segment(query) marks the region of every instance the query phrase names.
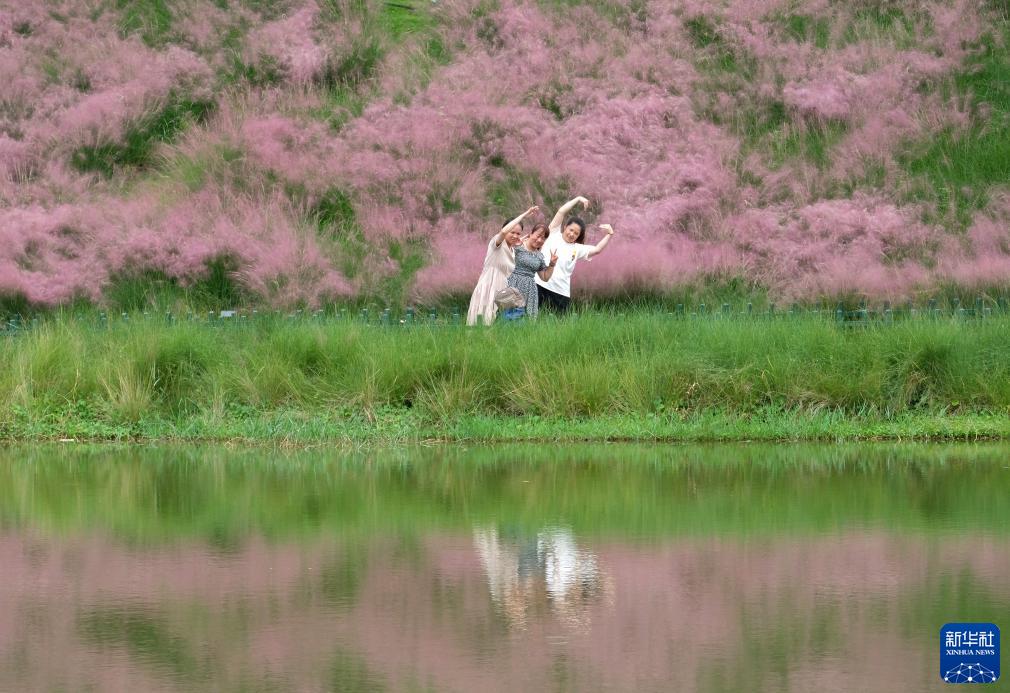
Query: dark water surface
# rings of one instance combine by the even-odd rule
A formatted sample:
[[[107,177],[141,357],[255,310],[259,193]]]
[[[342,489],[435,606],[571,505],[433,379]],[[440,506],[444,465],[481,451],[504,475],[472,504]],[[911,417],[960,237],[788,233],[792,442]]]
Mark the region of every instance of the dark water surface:
[[[68,445],[0,449],[0,691],[945,691],[938,677],[938,629],[948,621],[990,621],[1010,629],[1010,448],[995,446],[794,446],[424,448],[356,454],[323,449],[295,453],[214,448],[109,448]]]

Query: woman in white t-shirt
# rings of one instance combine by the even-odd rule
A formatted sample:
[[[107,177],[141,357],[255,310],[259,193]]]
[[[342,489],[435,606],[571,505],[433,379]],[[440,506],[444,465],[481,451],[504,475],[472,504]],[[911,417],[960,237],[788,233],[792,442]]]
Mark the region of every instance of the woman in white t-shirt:
[[[606,234],[593,246],[585,244],[586,225],[580,218],[573,216],[565,218],[568,213],[577,205],[581,204],[584,209],[590,202],[584,197],[576,197],[560,207],[549,226],[550,235],[543,247],[542,251],[546,257],[553,253],[557,254],[558,260],[553,273],[549,280],[537,279],[539,308],[563,314],[570,308],[570,282],[577,260],[590,260],[605,249],[614,231],[611,225],[603,223],[600,227]]]
[[[523,219],[537,211],[539,207],[533,206],[522,214],[504,225],[499,233],[490,239],[482,271],[471,297],[467,317],[467,325],[476,325],[479,316],[485,325],[493,324],[497,311],[497,306],[494,301],[495,294],[506,287],[508,278],[515,268],[514,248],[522,241]]]

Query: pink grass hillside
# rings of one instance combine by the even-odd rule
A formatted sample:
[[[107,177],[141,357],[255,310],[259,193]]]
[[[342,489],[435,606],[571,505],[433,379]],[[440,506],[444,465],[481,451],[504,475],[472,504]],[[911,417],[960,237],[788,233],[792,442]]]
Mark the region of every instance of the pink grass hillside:
[[[740,278],[788,301],[856,294],[896,300],[941,286],[989,287],[1010,284],[1007,184],[996,172],[963,182],[949,156],[959,141],[983,141],[1005,115],[972,96],[957,75],[978,74],[989,36],[1000,20],[981,3],[904,0],[898,3],[766,2],[696,0],[590,3],[456,0],[402,5],[378,2],[170,3],[168,13],[148,14],[147,5],[65,1],[6,6],[0,15],[0,295],[51,307],[80,297],[100,304],[118,279],[154,272],[183,286],[201,279],[215,260],[226,259],[233,280],[252,300],[274,305],[315,305],[355,295],[400,302],[470,292],[490,235],[531,204],[549,210],[574,195],[589,196],[588,223],[612,222],[622,233],[604,262],[586,264],[573,281],[577,296],[628,290],[661,291],[718,277]]]

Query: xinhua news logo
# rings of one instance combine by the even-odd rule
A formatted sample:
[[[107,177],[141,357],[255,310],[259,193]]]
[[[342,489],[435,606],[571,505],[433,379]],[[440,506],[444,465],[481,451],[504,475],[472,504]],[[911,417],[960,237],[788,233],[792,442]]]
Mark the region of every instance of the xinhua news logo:
[[[947,623],[940,630],[940,677],[948,684],[983,684],[996,682],[1000,675],[1000,632],[998,627],[991,623]]]

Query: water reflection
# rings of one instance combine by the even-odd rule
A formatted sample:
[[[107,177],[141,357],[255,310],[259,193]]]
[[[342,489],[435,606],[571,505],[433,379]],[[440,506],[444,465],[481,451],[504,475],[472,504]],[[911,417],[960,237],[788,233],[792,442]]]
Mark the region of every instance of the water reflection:
[[[596,555],[591,551],[579,546],[572,532],[565,528],[547,528],[533,535],[501,536],[494,526],[474,530],[474,543],[487,577],[491,598],[507,619],[511,628],[526,629],[528,615],[543,612],[542,604],[546,603],[557,619],[571,628],[589,628],[589,606],[601,601],[611,604],[614,590],[612,579],[600,569]]]
[[[434,449],[355,457],[181,449],[0,450],[0,691],[770,691],[935,690],[938,627],[950,620],[1010,622],[1010,480],[1004,447],[747,448],[572,448],[550,458],[524,448],[467,451]]]

